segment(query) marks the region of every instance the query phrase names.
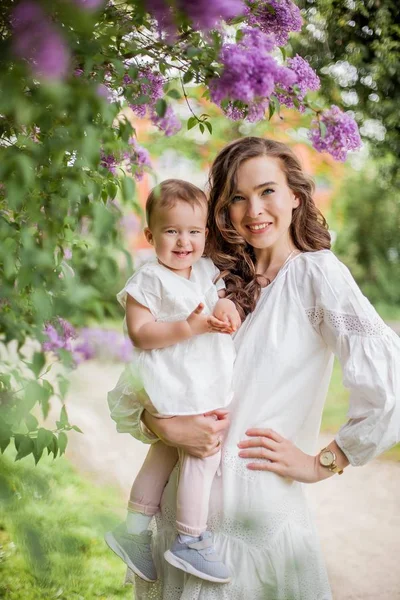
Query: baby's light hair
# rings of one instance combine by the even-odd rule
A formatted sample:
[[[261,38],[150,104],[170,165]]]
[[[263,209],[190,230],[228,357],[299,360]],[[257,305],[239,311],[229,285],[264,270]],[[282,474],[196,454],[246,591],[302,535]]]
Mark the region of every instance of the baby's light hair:
[[[186,181],[178,179],[169,179],[162,182],[151,190],[146,202],[146,217],[148,227],[151,227],[151,220],[156,210],[160,208],[171,208],[179,201],[185,202],[192,206],[203,206],[208,207],[207,198],[203,191],[196,186]]]

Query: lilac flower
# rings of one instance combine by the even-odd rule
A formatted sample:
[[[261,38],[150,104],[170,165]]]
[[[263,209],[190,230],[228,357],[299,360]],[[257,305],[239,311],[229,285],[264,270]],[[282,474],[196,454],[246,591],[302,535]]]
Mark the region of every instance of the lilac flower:
[[[274,91],[276,85],[287,86],[293,85],[297,79],[295,73],[287,67],[280,66],[270,53],[274,46],[274,38],[266,35],[259,30],[246,27],[243,31],[243,36],[238,44],[225,44],[222,48],[219,58],[223,65],[223,69],[219,78],[212,79],[209,84],[212,101],[219,105],[225,100],[236,101],[246,104],[248,108],[243,110],[243,115],[247,114],[247,118],[253,122],[263,118],[265,109],[268,104],[268,99]],[[232,116],[236,119],[239,115],[239,111],[227,110],[227,116]]]
[[[63,258],[66,260],[70,260],[72,257],[72,252],[70,248],[65,248],[63,252]]]
[[[287,45],[289,33],[301,31],[302,21],[300,9],[290,0],[250,0],[247,10],[247,20],[249,25],[259,27],[265,34],[275,34],[276,43],[280,46]]]
[[[173,110],[169,104],[163,117],[160,117],[154,110],[151,116],[151,120],[153,124],[157,126],[167,137],[174,135],[180,130],[182,126],[180,120],[173,111]]]
[[[12,13],[13,36],[12,45],[14,54],[19,58],[28,62],[35,77],[46,79],[61,79],[67,74],[69,59],[68,51],[63,39],[58,30],[37,3],[30,0],[25,0],[17,4]]]
[[[44,328],[44,333],[47,339],[42,344],[43,351],[58,353],[59,349],[63,349],[71,351],[72,347],[72,340],[76,338],[76,331],[70,323],[64,319],[57,317],[53,323],[47,323]]]
[[[131,99],[130,107],[139,117],[143,118],[146,114],[146,106],[154,107],[158,99],[162,97],[164,92],[163,91],[164,79],[161,74],[152,71],[148,67],[140,71],[137,78],[136,83],[138,83],[140,87],[140,91],[137,96]],[[135,104],[135,98],[144,95],[149,96],[149,102],[146,104]]]
[[[113,154],[105,154],[103,150],[101,150],[100,153],[100,165],[105,168],[111,173],[115,176],[117,175],[117,170],[118,162],[116,158]]]
[[[125,154],[125,158],[130,161],[130,162],[135,169],[134,174],[135,178],[139,181],[143,178],[144,171],[144,167],[151,167],[151,164],[149,152],[144,148],[139,145],[134,137],[130,137],[128,141],[130,147],[130,151]]]
[[[91,359],[96,358],[108,360],[115,360],[125,362],[130,362],[133,352],[133,346],[130,340],[116,331],[98,328],[83,328],[79,333],[79,337],[73,351],[76,362],[80,362]]]
[[[308,91],[317,91],[320,87],[320,80],[318,76],[306,60],[297,55],[293,58],[289,58],[287,62],[290,70],[294,73],[296,77],[295,84],[298,89],[297,93],[294,92],[292,85],[287,86],[283,81],[280,85],[285,91],[284,93],[277,93],[276,95],[280,102],[290,108],[295,107],[294,100],[295,98],[301,103]],[[302,113],[304,110],[304,106],[300,105],[299,109]]]
[[[244,14],[245,8],[243,0],[213,0],[211,3],[210,0],[179,0],[173,3],[174,8],[183,13],[192,21],[193,28],[197,30],[207,31],[216,27],[221,20],[226,20]],[[158,22],[161,29],[167,31],[170,37],[174,34],[174,17],[171,6],[172,2],[167,0],[146,0],[146,7],[148,11]]]
[[[313,146],[318,152],[329,152],[337,161],[345,161],[347,156],[347,152],[359,149],[361,145],[361,139],[359,133],[357,124],[351,116],[347,113],[342,112],[337,106],[332,105],[330,109],[325,110],[320,113],[319,120],[316,118],[312,121],[309,136]]]
[[[79,68],[76,68],[73,73],[75,77],[81,77],[84,73],[83,69]]]

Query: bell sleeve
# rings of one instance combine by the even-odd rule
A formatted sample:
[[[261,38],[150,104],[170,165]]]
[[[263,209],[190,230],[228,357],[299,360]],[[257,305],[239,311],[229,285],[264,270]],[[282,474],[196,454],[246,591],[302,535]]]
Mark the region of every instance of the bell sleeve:
[[[337,357],[341,364],[344,386],[350,390],[348,421],[340,428],[335,440],[353,466],[363,465],[400,441],[400,338],[384,323],[368,300],[362,293],[347,268],[328,250],[322,253],[322,258],[311,260],[308,272],[303,274],[302,289],[308,288],[308,297],[306,309],[307,315],[313,326]]]

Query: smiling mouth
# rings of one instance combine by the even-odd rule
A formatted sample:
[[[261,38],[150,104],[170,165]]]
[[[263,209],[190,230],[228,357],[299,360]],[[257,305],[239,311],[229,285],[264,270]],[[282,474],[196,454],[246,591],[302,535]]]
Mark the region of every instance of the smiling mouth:
[[[256,234],[265,232],[272,224],[272,222],[263,222],[265,223],[259,223],[250,225],[250,224],[245,226],[253,233],[257,233]]]
[[[173,251],[174,254],[179,258],[184,258],[188,256],[193,252],[191,251]]]

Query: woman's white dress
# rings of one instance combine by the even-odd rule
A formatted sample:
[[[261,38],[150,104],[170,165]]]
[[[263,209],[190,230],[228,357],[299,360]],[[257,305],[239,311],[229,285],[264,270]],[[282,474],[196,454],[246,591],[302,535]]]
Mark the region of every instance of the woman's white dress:
[[[237,354],[234,377],[234,398],[231,407],[231,426],[223,448],[222,473],[215,478],[211,496],[209,528],[214,531],[216,545],[234,574],[231,584],[212,584],[184,574],[171,566],[162,558],[175,536],[175,496],[177,481],[176,469],[165,489],[154,542],[154,552],[160,579],[153,585],[136,578],[136,600],[330,600],[331,592],[314,525],[305,501],[303,485],[268,472],[246,470],[247,459],[239,458],[237,444],[244,437],[246,429],[253,426],[271,428],[292,441],[306,453],[316,454],[321,415],[331,375],[334,353],[342,365],[344,385],[350,389],[348,421],[339,431],[335,439],[353,465],[362,465],[400,440],[400,339],[386,326],[360,291],[346,267],[328,250],[299,254],[285,265],[271,285],[264,289],[254,312],[248,316],[235,338]],[[143,441],[148,441],[139,423],[141,407],[133,402],[121,430],[128,431]]]

